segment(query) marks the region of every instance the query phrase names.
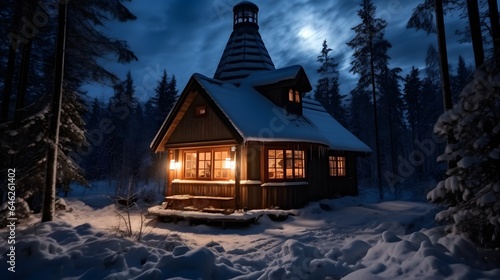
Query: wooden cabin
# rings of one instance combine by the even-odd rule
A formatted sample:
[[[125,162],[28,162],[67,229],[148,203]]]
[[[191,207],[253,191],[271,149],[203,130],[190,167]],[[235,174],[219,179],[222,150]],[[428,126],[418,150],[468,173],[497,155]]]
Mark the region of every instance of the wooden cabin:
[[[369,148],[335,120],[318,101],[303,97],[313,89],[302,66],[292,66],[276,69],[266,49],[258,31],[257,5],[245,0],[234,7],[233,30],[213,79],[197,73],[193,74],[151,144],[151,148],[157,153],[162,152],[168,154],[166,195],[169,207],[176,209],[191,207],[198,209],[250,209],[276,207],[284,209],[299,208],[313,200],[346,195],[357,195],[356,157],[371,152]]]

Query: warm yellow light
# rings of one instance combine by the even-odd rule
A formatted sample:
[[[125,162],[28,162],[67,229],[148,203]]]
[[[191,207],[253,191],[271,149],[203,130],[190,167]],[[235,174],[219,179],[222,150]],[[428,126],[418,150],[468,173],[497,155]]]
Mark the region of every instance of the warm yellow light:
[[[169,169],[171,170],[175,170],[176,168],[176,163],[174,159],[172,159],[171,161],[170,159]]]
[[[230,169],[232,165],[231,160],[230,158],[226,158],[223,166],[224,169]]]

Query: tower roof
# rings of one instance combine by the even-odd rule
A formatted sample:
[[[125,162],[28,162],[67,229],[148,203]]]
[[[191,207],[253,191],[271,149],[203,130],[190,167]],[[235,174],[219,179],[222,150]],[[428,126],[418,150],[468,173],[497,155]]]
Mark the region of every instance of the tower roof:
[[[234,6],[233,11],[233,30],[227,43],[213,78],[237,84],[244,78],[254,72],[274,70],[275,68],[259,32],[258,19],[258,7],[254,3],[247,1],[243,1]]]

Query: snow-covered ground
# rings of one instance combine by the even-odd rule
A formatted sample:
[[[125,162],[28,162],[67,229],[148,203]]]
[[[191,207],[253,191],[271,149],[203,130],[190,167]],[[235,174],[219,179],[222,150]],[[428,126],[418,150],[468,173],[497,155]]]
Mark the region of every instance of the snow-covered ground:
[[[348,197],[311,203],[296,216],[291,216],[285,221],[280,222],[272,221],[266,216],[261,217],[256,224],[245,227],[231,227],[226,229],[205,225],[191,225],[183,221],[176,224],[159,222],[148,216],[143,223],[142,235],[140,243],[133,238],[123,237],[128,219],[125,209],[114,204],[106,188],[101,185],[100,189],[82,191],[77,189],[66,202],[71,211],[59,211],[54,222],[38,224],[39,214],[27,219],[16,229],[16,253],[15,274],[7,270],[8,249],[6,228],[0,230],[2,240],[0,244],[0,279],[266,279],[430,279],[500,279],[500,266],[491,262],[499,253],[479,251],[467,240],[459,236],[444,236],[442,228],[434,224],[433,220],[437,210],[434,205],[420,202],[392,201],[377,203],[369,192],[357,197]],[[131,217],[133,233],[139,233],[141,215],[134,211]]]

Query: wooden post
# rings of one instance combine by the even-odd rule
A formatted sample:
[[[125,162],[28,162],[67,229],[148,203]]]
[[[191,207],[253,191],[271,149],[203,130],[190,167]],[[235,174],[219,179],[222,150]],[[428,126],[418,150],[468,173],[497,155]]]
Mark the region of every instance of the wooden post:
[[[43,199],[42,218],[42,222],[51,221],[53,220],[55,212],[55,193],[57,178],[57,163],[59,139],[59,133],[61,113],[62,94],[64,74],[64,59],[65,47],[66,27],[67,5],[67,0],[60,0],[59,3],[58,28],[56,48],[55,70],[54,85],[54,90],[51,111],[49,131],[49,140],[47,156],[47,166]]]
[[[235,162],[235,210],[240,209],[240,186],[241,166],[241,145],[237,145],[236,147]]]

